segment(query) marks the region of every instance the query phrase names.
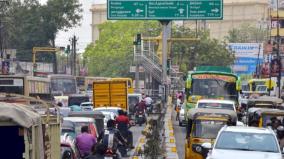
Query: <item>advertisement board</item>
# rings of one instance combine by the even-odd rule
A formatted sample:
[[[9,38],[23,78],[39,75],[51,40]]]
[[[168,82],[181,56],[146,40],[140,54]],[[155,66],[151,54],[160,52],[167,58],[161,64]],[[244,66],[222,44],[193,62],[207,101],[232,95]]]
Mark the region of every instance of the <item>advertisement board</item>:
[[[229,43],[228,46],[229,50],[235,55],[235,61],[233,66],[232,67],[234,72],[239,75],[242,74],[251,74],[255,73],[257,65],[261,65],[263,61],[263,44],[261,43]]]

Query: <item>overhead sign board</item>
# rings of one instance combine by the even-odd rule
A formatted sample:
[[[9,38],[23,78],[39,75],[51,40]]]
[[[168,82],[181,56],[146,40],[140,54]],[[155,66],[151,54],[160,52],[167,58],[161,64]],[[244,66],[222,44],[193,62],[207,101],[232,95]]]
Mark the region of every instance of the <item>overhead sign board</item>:
[[[168,20],[219,20],[223,19],[223,0],[138,0],[107,0],[107,16],[109,20]]]

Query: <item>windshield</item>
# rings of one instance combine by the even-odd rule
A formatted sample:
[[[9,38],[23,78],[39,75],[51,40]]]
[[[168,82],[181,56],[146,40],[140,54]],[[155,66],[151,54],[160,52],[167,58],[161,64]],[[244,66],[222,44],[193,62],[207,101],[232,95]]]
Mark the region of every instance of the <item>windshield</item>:
[[[262,121],[263,119],[262,123],[263,127],[272,126],[272,128],[276,129],[278,126],[283,125],[284,117],[284,116],[271,115],[263,114],[262,117]]]
[[[216,79],[193,79],[192,82],[192,86],[191,93],[192,95],[196,95],[214,98],[224,97],[222,98],[226,99],[237,100],[237,97],[238,93],[236,89],[236,83],[234,82],[227,82],[222,80]]]
[[[76,136],[75,132],[69,129],[62,129],[61,132],[62,136],[63,135],[66,133],[72,137],[74,140]]]
[[[256,91],[266,92],[267,90],[267,86],[263,85],[260,85],[256,87]]]
[[[210,139],[215,139],[217,135],[219,130],[226,124],[225,121],[212,121],[206,120],[208,121],[202,120],[196,120],[194,125],[193,128],[193,137],[199,138]]]
[[[261,85],[265,85],[265,81],[255,81],[251,83],[252,91],[257,91],[257,86]]]
[[[51,82],[51,86],[52,92],[63,92],[63,94],[75,94],[76,92],[76,83],[75,79],[65,79],[55,78],[57,79],[52,79]]]
[[[234,110],[234,106],[233,104],[223,103],[207,103],[203,102],[205,103],[201,102],[203,103],[198,103],[198,106],[196,107],[201,108],[206,108],[217,109],[221,109]]]
[[[272,152],[278,153],[279,151],[275,137],[271,134],[266,134],[238,132],[222,132],[219,137],[215,147],[217,149],[227,149],[234,150],[253,151]]]

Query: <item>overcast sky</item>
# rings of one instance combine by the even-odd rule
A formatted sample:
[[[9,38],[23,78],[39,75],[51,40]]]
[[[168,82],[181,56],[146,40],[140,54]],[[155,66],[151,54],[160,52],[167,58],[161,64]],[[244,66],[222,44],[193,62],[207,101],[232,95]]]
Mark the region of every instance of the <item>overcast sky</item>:
[[[57,36],[56,41],[56,45],[59,46],[63,46],[65,47],[70,43],[69,40],[73,35],[75,35],[79,38],[77,47],[79,50],[79,52],[83,52],[86,46],[90,43],[92,39],[91,24],[91,14],[90,9],[93,3],[94,4],[99,4],[106,3],[106,0],[80,0],[83,6],[83,18],[81,21],[81,26],[71,29],[68,32],[60,31]],[[47,0],[38,0],[42,3],[46,3]]]

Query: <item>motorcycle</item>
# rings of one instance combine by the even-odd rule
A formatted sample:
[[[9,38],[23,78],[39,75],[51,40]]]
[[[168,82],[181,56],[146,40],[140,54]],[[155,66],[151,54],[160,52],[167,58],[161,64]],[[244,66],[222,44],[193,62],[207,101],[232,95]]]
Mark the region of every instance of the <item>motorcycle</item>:
[[[138,126],[142,126],[142,124],[144,124],[146,120],[145,114],[144,111],[140,110],[136,112],[136,123],[140,125]]]

